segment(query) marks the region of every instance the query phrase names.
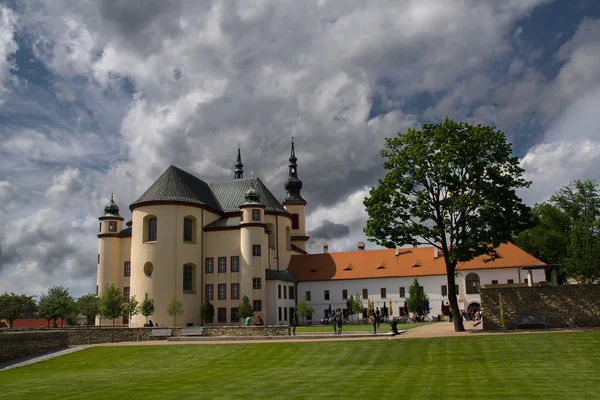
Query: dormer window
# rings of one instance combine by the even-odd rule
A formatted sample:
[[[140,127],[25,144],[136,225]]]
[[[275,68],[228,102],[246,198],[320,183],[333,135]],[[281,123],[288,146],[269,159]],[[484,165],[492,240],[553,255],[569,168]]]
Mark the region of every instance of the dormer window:
[[[256,209],[253,209],[252,212],[252,220],[255,221],[260,221],[261,215],[260,210]]]

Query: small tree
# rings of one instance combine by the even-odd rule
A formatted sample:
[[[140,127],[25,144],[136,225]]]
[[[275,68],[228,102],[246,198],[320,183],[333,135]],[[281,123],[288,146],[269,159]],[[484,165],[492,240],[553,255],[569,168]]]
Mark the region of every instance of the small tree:
[[[129,326],[131,325],[131,317],[140,313],[140,308],[139,303],[136,299],[135,296],[130,296],[125,306],[125,312],[126,312],[128,316]]]
[[[213,304],[207,299],[201,304],[200,311],[201,325],[204,325],[204,322],[212,322],[214,317],[214,313],[215,313]]]
[[[353,313],[357,314],[360,316],[362,313],[363,309],[363,305],[361,296],[359,292],[357,291],[353,298]]]
[[[79,313],[86,316],[86,325],[90,326],[90,321],[94,321],[96,316],[98,315],[99,307],[98,302],[99,304],[98,298],[95,294],[89,293],[78,298],[76,302],[76,308]]]
[[[7,319],[9,322],[9,328],[12,328],[13,321],[17,319],[32,316],[37,310],[37,306],[32,296],[20,295],[4,293],[3,295],[0,295],[0,319]]]
[[[168,315],[169,315],[174,317],[174,321],[173,325],[176,326],[176,318],[179,316],[183,315],[184,311],[183,303],[175,298],[174,296],[169,304],[168,303],[167,309]]]
[[[314,307],[310,306],[307,302],[306,297],[303,297],[298,303],[296,309],[297,315],[300,316],[305,317],[306,321],[312,319],[312,316],[315,311]]]
[[[47,294],[41,296],[39,304],[39,315],[56,325],[56,321],[60,318],[63,322],[67,316],[71,315],[76,311],[74,299],[69,294],[68,288],[64,288],[61,284],[60,286],[54,286],[49,289]],[[61,321],[61,326],[64,324]]]
[[[123,315],[124,309],[123,305],[124,301],[124,298],[121,290],[112,283],[105,285],[103,292],[99,299],[99,314],[102,318],[107,319],[113,319],[113,327],[115,324],[115,319]]]
[[[148,323],[148,317],[154,314],[155,310],[154,300],[149,298],[147,293],[145,293],[144,298],[141,304],[140,309],[141,315],[143,315],[146,319],[146,326]]]
[[[409,312],[415,313],[421,315],[422,313],[424,302],[428,301],[428,297],[425,295],[423,287],[419,285],[418,279],[416,277],[413,282],[409,288],[409,292],[406,301]]]
[[[253,309],[252,305],[250,303],[249,299],[245,294],[242,298],[242,301],[240,305],[237,310],[237,314],[238,318],[245,319],[252,316],[254,312]]]
[[[348,315],[352,318],[352,315],[354,315],[354,310],[353,308],[354,304],[354,300],[353,295],[351,295],[347,298],[346,303],[346,307]]]

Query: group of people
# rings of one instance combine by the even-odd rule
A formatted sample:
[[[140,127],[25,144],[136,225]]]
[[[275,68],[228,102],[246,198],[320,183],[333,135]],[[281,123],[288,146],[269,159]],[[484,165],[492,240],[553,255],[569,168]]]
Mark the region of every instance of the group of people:
[[[329,322],[333,325],[334,333],[340,335],[342,332],[343,325],[344,321],[344,317],[343,312],[340,308],[336,308],[334,312],[330,315]]]
[[[264,326],[264,322],[260,315],[257,315],[257,322],[254,324],[257,326]],[[250,316],[246,317],[244,325],[246,326],[250,326],[251,324],[252,318],[253,317]]]

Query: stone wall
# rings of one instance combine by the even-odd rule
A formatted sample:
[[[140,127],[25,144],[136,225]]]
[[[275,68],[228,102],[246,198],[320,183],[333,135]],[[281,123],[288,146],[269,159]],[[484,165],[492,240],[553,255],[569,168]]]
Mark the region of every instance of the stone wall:
[[[22,357],[41,353],[52,350],[67,348],[69,343],[69,337],[68,333],[62,330],[50,331],[29,331],[3,332],[0,336],[0,362],[6,361]]]
[[[501,329],[500,318],[500,295],[502,300],[502,309],[505,329],[515,329],[516,315],[533,315],[545,317],[548,328],[557,328],[569,326],[569,318],[574,317],[576,325],[582,327],[600,327],[600,285],[595,284],[581,285],[543,286],[531,287],[498,287],[487,285],[481,289],[481,301],[483,316],[483,329],[488,330],[494,330]]]

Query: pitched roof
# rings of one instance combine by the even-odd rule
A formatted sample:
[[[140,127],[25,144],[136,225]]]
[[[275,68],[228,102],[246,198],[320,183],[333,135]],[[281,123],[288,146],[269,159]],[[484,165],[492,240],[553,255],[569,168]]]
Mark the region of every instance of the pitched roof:
[[[312,281],[390,277],[412,277],[438,275],[446,275],[445,263],[441,252],[438,258],[434,258],[434,251],[432,247],[424,247],[420,248],[401,248],[397,257],[394,249],[368,250],[345,252],[338,252],[304,255],[292,255],[288,269],[298,281]],[[541,266],[547,265],[511,243],[507,243],[498,247],[497,251],[501,258],[487,263],[483,263],[483,256],[457,266],[457,270],[495,269],[521,267]]]
[[[205,205],[221,212],[221,208],[211,189],[207,183],[187,172],[177,167],[171,165],[146,191],[141,197],[130,206],[130,208],[137,204],[146,202],[157,201],[170,201],[190,203]]]
[[[221,209],[225,212],[234,212],[239,211],[239,206],[245,202],[245,194],[252,186],[252,178],[243,178],[226,181],[212,182],[208,184],[217,199]],[[260,197],[261,203],[265,205],[265,211],[275,211],[287,213],[281,204],[273,194],[269,190],[259,178],[254,178],[255,183],[255,187]]]
[[[296,282],[296,280],[294,276],[287,270],[278,271],[276,270],[266,269],[266,280],[280,280],[292,282]]]
[[[223,217],[205,226],[205,229],[218,228],[238,227],[240,225],[241,221],[240,217]]]

